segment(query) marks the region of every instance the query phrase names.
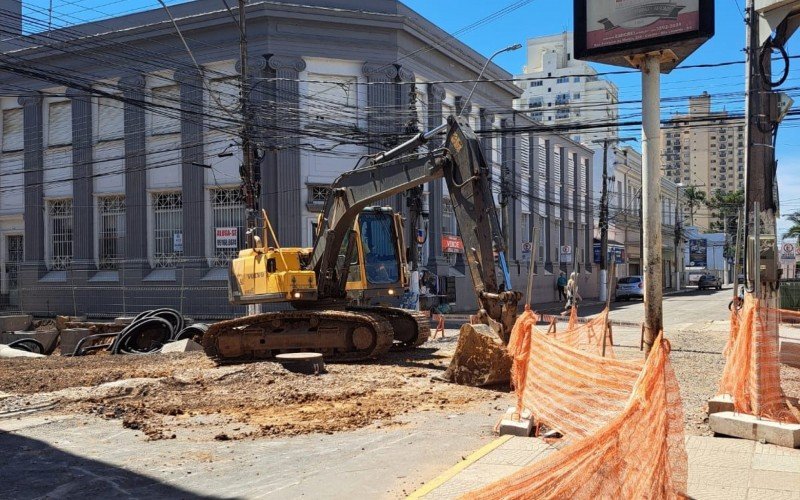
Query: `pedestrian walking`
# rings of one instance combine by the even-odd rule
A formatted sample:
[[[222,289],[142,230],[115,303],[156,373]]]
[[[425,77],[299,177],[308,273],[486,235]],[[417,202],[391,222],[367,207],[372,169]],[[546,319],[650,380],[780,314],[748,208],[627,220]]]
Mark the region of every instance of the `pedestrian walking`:
[[[582,298],[579,294],[578,290],[577,273],[573,272],[570,276],[570,278],[566,285],[565,289],[566,295],[566,300],[565,311],[570,310],[574,306],[576,306],[578,302],[582,300]]]
[[[565,290],[568,283],[565,273],[561,271],[556,283],[558,292],[558,300],[566,300],[567,296]]]

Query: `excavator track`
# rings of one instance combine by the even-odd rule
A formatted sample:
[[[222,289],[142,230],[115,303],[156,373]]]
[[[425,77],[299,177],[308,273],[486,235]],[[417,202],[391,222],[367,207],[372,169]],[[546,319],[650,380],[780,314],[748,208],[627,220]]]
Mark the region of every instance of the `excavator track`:
[[[391,321],[378,313],[367,311],[331,310],[309,311],[286,311],[272,312],[214,323],[203,336],[202,344],[207,356],[223,362],[269,359],[280,353],[293,352],[318,352],[324,354],[326,362],[356,361],[381,357],[389,351],[393,344],[393,331]]]
[[[394,332],[394,343],[393,347],[395,350],[402,349],[416,348],[424,344],[430,337],[431,332],[430,325],[430,318],[422,312],[383,306],[349,306],[346,310],[376,314],[390,321]]]

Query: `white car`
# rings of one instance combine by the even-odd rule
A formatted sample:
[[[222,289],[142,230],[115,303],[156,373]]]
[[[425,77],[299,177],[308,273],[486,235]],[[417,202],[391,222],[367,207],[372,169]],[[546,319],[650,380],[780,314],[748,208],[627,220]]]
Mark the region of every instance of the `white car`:
[[[638,298],[644,299],[644,281],[643,276],[630,276],[621,278],[617,281],[616,290],[616,300],[618,301],[623,299]]]

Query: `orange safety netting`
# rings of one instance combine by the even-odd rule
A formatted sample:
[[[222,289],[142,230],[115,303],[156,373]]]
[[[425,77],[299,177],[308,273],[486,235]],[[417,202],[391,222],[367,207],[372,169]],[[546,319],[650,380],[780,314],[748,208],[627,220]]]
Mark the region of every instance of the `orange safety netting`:
[[[506,478],[468,495],[475,499],[540,498],[659,498],[679,497],[686,489],[687,461],[683,436],[683,413],[676,379],[669,362],[669,343],[659,338],[646,362],[616,360],[589,353],[551,337],[535,328],[535,317],[527,310],[515,327],[510,346],[514,358],[513,381],[522,406],[530,409],[536,421],[561,432],[568,446]]]
[[[719,387],[720,393],[732,395],[735,411],[784,422],[798,422],[798,415],[787,402],[781,388],[778,334],[778,325],[784,312],[780,310],[768,308],[762,300],[746,294],[741,312],[734,309],[731,315],[731,333],[724,351],[726,361]]]

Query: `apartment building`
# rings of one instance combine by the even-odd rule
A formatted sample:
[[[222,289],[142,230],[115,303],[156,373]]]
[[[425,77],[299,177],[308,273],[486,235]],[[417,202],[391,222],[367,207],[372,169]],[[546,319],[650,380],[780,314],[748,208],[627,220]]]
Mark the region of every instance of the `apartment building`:
[[[588,63],[574,59],[573,36],[571,32],[533,38],[527,40],[527,62],[522,74],[516,75],[517,85],[522,88],[523,94],[514,101],[514,107],[542,125],[555,127],[568,124],[588,128],[568,132],[570,137],[592,149],[594,153],[594,179],[593,190],[598,198],[602,179],[602,162],[603,146],[596,141],[618,137],[618,90],[615,84],[598,76],[598,72]],[[609,164],[614,160],[610,152],[608,156]]]
[[[744,145],[744,119],[733,119],[727,111],[712,111],[712,96],[705,91],[702,95],[690,97],[688,113],[673,116],[662,126],[662,139],[664,174],[675,183],[686,187],[693,186],[710,196],[718,190],[732,192],[744,188],[745,176]],[[695,226],[706,231],[711,223],[708,208],[698,207],[694,219]]]

